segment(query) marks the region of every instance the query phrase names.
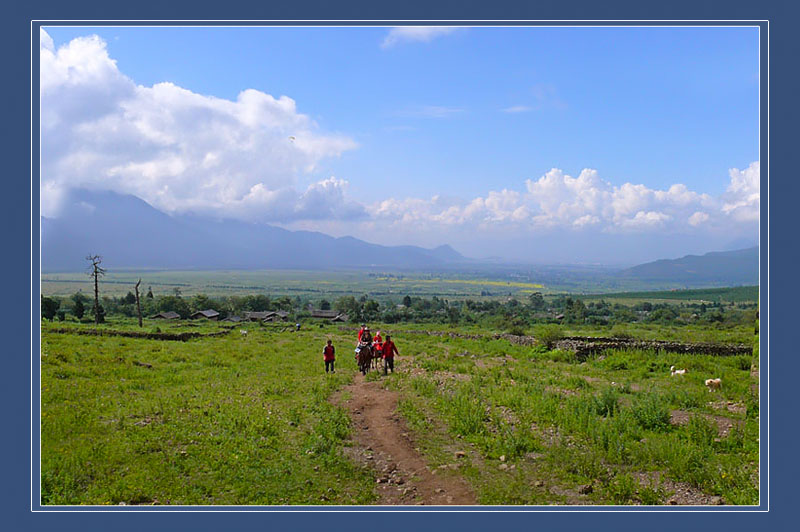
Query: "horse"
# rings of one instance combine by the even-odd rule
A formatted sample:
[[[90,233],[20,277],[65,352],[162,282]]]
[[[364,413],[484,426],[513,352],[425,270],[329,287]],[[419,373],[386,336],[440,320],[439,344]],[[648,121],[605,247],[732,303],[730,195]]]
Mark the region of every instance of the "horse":
[[[356,358],[359,370],[364,376],[369,371],[372,359],[373,359],[374,353],[373,346],[366,344],[364,345],[359,345],[359,349]]]

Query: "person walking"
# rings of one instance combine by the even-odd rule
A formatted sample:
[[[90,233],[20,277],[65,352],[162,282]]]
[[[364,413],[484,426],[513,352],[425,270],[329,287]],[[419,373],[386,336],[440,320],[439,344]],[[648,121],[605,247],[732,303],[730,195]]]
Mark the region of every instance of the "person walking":
[[[334,365],[335,359],[335,349],[330,339],[328,339],[326,344],[323,350],[323,359],[325,363],[325,372],[328,373],[330,368],[330,373],[335,373]]]
[[[394,371],[394,356],[399,353],[393,341],[391,336],[387,335],[384,344],[383,342],[382,356],[384,360],[384,374],[387,375],[390,368],[393,374]]]

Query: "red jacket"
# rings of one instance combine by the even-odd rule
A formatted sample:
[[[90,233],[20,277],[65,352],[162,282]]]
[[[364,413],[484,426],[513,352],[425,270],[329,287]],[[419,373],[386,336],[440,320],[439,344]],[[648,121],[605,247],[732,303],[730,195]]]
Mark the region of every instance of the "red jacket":
[[[358,333],[357,338],[358,336],[358,342],[361,342],[361,338],[363,334],[364,330],[364,328],[361,328]]]
[[[326,345],[324,348],[323,353],[323,357],[324,361],[331,361],[335,360],[335,349],[333,345]]]
[[[383,343],[383,358],[394,358],[394,355],[399,353],[393,341],[389,340]]]

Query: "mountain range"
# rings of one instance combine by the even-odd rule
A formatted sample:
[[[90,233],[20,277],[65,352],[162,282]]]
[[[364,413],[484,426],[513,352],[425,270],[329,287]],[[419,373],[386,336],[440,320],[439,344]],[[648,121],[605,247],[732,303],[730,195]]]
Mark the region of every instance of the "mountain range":
[[[487,271],[507,267],[530,270],[530,264],[505,265],[490,259],[478,260],[465,257],[446,244],[433,249],[412,246],[387,246],[370,243],[351,237],[335,237],[312,231],[292,231],[269,225],[230,220],[217,220],[192,214],[172,216],[158,210],[137,197],[108,191],[72,190],[56,218],[41,217],[41,256],[43,273],[85,270],[87,254],[100,254],[107,266],[116,269],[304,269],[317,270],[373,268],[430,270],[435,269],[465,269]],[[758,246],[745,249],[690,255],[677,259],[663,259],[622,270],[607,270],[602,276],[660,284],[679,283],[689,286],[757,284],[758,280]]]
[[[665,281],[683,283],[690,285],[706,284],[749,285],[758,284],[759,278],[759,247],[751,247],[746,249],[718,252],[710,252],[703,255],[688,255],[681,258],[672,260],[664,259],[639,265],[619,272],[619,277],[644,281]]]
[[[41,217],[41,250],[42,272],[84,270],[86,254],[100,254],[108,264],[116,268],[189,269],[268,269],[272,268],[321,269],[370,267],[427,268],[469,261],[449,246],[445,245],[432,249],[413,246],[386,246],[370,243],[351,237],[336,238],[317,232],[288,230],[264,224],[254,224],[233,220],[216,220],[195,215],[170,216],[156,209],[137,197],[108,191],[72,190],[56,218]]]

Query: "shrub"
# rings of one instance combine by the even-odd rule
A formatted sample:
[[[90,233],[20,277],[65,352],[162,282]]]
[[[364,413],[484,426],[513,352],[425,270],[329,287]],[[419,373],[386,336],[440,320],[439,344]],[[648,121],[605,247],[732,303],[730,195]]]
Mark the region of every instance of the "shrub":
[[[716,424],[702,416],[696,415],[691,417],[686,426],[689,441],[700,447],[708,447],[712,445],[714,439],[717,435],[717,429]]]
[[[653,394],[648,394],[636,400],[631,407],[631,412],[635,420],[642,428],[652,430],[666,430],[670,425],[671,416],[667,407],[659,397]]]
[[[626,474],[618,475],[609,485],[607,489],[609,495],[614,504],[621,505],[628,503],[633,497],[637,490],[638,484],[636,480],[627,473]]]
[[[737,357],[735,362],[737,368],[743,371],[750,371],[752,365],[752,361],[750,357],[744,356]]]
[[[643,505],[653,506],[654,505],[661,505],[671,494],[658,484],[650,484],[652,485],[640,487],[638,491],[639,498]]]
[[[510,335],[517,336],[525,336],[526,332],[524,328],[521,325],[515,324],[510,327],[508,332]]]
[[[535,328],[534,332],[534,336],[539,343],[547,347],[548,349],[552,349],[557,341],[563,338],[563,333],[560,327],[556,325],[540,325]]]
[[[618,404],[619,394],[615,389],[608,387],[603,390],[599,395],[593,397],[593,405],[596,414],[605,417],[612,417],[618,410],[619,402]]]

